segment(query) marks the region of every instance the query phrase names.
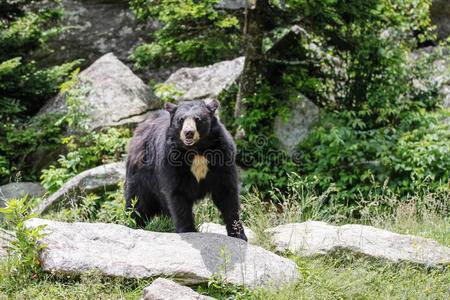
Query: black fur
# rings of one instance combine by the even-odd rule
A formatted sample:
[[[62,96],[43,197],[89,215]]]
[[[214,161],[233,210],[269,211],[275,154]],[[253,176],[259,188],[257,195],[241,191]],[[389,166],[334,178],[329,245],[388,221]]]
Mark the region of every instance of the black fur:
[[[127,209],[133,209],[133,199],[136,199],[133,215],[139,226],[145,226],[149,219],[158,214],[170,215],[175,225],[177,233],[195,231],[194,221],[192,209],[195,202],[210,194],[213,201],[222,214],[227,229],[228,235],[247,240],[240,219],[239,184],[237,168],[235,162],[236,148],[232,138],[225,128],[215,116],[214,112],[218,104],[215,100],[207,105],[202,101],[187,101],[177,106],[173,104],[166,104],[165,109],[156,113],[137,128],[130,143],[126,171],[125,196]],[[194,146],[188,147],[180,140],[180,132],[183,120],[188,117],[193,117],[200,135],[200,139]],[[191,171],[192,158],[195,154],[204,155],[208,160],[208,171],[205,178],[198,183]]]

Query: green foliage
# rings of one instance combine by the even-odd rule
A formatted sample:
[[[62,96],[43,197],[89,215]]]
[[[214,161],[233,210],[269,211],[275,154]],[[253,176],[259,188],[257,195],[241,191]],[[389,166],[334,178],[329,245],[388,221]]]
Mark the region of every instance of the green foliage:
[[[287,108],[283,105],[280,105],[279,95],[275,94],[268,85],[262,84],[257,94],[253,97],[244,99],[247,109],[246,115],[238,120],[238,133],[241,129],[245,134],[245,138],[237,139],[238,153],[237,158],[238,164],[244,168],[243,178],[245,191],[249,191],[252,186],[256,186],[262,191],[269,191],[272,186],[279,188],[286,186],[287,180],[287,173],[293,171],[294,164],[289,158],[288,153],[281,149],[280,144],[273,131],[273,123],[277,115],[285,113]]]
[[[301,154],[299,164],[301,173],[309,176],[313,175],[320,179],[319,190],[326,190],[333,182],[340,193],[334,195],[345,202],[357,200],[360,194],[366,195],[375,186],[381,186],[385,183],[399,195],[405,196],[429,188],[435,190],[448,189],[448,182],[450,166],[450,158],[448,154],[448,146],[450,139],[449,131],[450,127],[443,120],[442,113],[428,113],[424,109],[400,111],[399,106],[390,115],[399,115],[393,123],[385,126],[372,126],[368,123],[358,123],[358,114],[351,111],[336,113],[327,113],[320,124],[300,146],[298,150]]]
[[[39,108],[57,92],[59,86],[78,62],[69,63],[59,66],[44,68],[39,67],[37,63],[30,58],[32,52],[44,50],[46,41],[59,32],[60,27],[56,26],[62,15],[61,8],[56,1],[51,1],[44,8],[36,9],[32,1],[25,0],[23,1],[5,1],[1,2],[0,23],[0,118],[2,122],[0,126],[0,183],[5,183],[16,177],[21,177],[25,180],[36,180],[37,171],[31,162],[34,158],[32,157],[38,148],[42,151],[53,151],[58,146],[54,143],[62,129],[54,121],[57,117],[51,115],[30,119],[30,115],[36,113]]]
[[[430,1],[407,1],[397,2],[378,0],[346,2],[348,1],[286,1],[285,9],[293,15],[302,16],[307,34],[277,52],[271,52],[270,45],[274,45],[287,34],[283,27],[278,27],[265,37],[268,59],[266,69],[266,82],[260,84],[256,96],[244,99],[246,113],[238,122],[239,128],[245,132],[244,138],[238,141],[239,151],[238,161],[244,168],[244,187],[257,186],[261,192],[270,190],[271,185],[285,193],[288,185],[287,174],[294,171],[308,178],[318,178],[318,193],[324,192],[332,185],[340,192],[336,196],[343,206],[356,200],[362,194],[366,195],[374,186],[381,186],[387,179],[390,187],[401,196],[418,191],[426,184],[436,189],[448,188],[448,126],[444,124],[442,114],[436,112],[439,108],[438,84],[431,79],[433,62],[443,53],[436,53],[414,57],[410,52],[417,44],[432,39],[429,13]],[[280,143],[273,134],[273,123],[276,116],[283,116],[286,109],[296,100],[299,93],[306,95],[323,109],[320,124],[298,148],[295,163],[280,148]],[[233,101],[225,96],[227,109],[232,109]],[[271,36],[275,37],[270,43],[266,40]]]
[[[10,243],[8,251],[9,255],[7,264],[8,270],[9,280],[14,282],[15,284],[20,285],[30,281],[34,277],[38,276],[42,274],[38,257],[39,252],[45,248],[44,244],[38,243],[38,240],[44,236],[42,232],[44,226],[39,226],[35,228],[27,228],[25,222],[35,216],[29,213],[32,202],[26,197],[19,199],[15,199],[9,200],[5,208],[0,208],[0,213],[4,214],[4,220],[8,229],[14,230],[15,234]]]
[[[229,283],[220,276],[212,276],[209,280],[207,284],[204,284],[197,287],[196,290],[198,293],[212,297],[218,299],[252,299],[253,294],[251,290],[241,286],[237,286]]]
[[[55,151],[59,148],[63,128],[55,123],[61,117],[56,114],[48,114],[31,118],[27,123],[3,123],[0,138],[0,182],[4,183],[18,177],[24,180],[36,180],[38,171],[35,159],[38,151],[46,152],[46,155]]]
[[[238,47],[240,42],[239,31],[239,22],[236,16],[221,12],[215,8],[219,0],[207,0],[203,1],[167,0],[158,1],[150,0],[131,0],[131,7],[139,19],[146,20],[153,18],[161,22],[163,27],[155,33],[153,42],[138,46],[131,57],[137,68],[143,68],[149,66],[157,66],[173,62],[211,63],[224,58],[234,57],[238,52]]]
[[[131,211],[124,211],[125,201],[123,194],[123,184],[119,184],[118,189],[97,194],[71,195],[70,203],[73,204],[68,208],[63,208],[58,211],[52,212],[46,216],[50,219],[67,222],[98,222],[119,224],[127,226],[132,228],[136,228],[135,220],[131,216]],[[156,220],[153,224],[156,232],[159,227],[161,230],[168,224],[166,220],[161,219],[161,222]],[[158,227],[157,224],[162,224],[162,226]]]
[[[124,128],[110,128],[102,131],[93,131],[65,137],[62,141],[68,152],[66,155],[61,155],[56,164],[51,166],[47,169],[42,170],[41,180],[43,185],[48,191],[53,192],[57,190],[64,182],[83,171],[99,165],[122,160],[125,153],[127,144],[131,135],[131,130]]]
[[[58,33],[59,28],[56,24],[62,15],[61,7],[57,5],[49,5],[47,9],[35,10],[29,8],[32,1],[22,1],[17,7],[15,2],[9,2],[5,3],[5,11],[0,14],[0,102],[2,107],[9,102],[18,102],[27,113],[33,113],[43,105],[57,90],[58,84],[62,82],[67,74],[73,67],[73,63],[44,69],[39,69],[36,63],[28,58],[31,52],[44,48],[46,41],[51,37]],[[8,8],[16,12],[13,14],[8,12]]]
[[[145,227],[146,230],[160,232],[175,232],[175,228],[171,219],[170,216],[166,216],[162,215],[164,216],[157,216],[151,219],[150,221]]]

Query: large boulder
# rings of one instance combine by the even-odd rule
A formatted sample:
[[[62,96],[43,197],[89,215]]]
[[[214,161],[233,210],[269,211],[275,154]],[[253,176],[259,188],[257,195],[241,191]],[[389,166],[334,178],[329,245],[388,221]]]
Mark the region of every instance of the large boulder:
[[[430,13],[431,13],[431,18],[433,23],[437,26],[439,38],[443,40],[450,36],[450,1],[446,0],[433,0]]]
[[[116,186],[125,179],[125,162],[118,162],[99,166],[85,171],[77,175],[64,184],[59,190],[52,194],[47,198],[43,200],[33,212],[39,214],[46,212],[53,208],[60,206],[66,206],[70,204],[76,204],[78,199],[77,195],[81,193],[91,193],[110,189]]]
[[[300,94],[299,100],[292,104],[290,108],[287,116],[276,116],[274,124],[274,131],[283,146],[287,149],[289,153],[292,153],[297,145],[306,138],[313,127],[319,118],[319,108],[307,98]]]
[[[123,61],[127,61],[132,50],[140,43],[150,36],[149,33],[155,31],[159,26],[157,22],[138,22],[130,9],[128,0],[63,0],[62,3],[64,10],[64,14],[62,24],[66,29],[55,38],[50,40],[49,45],[53,52],[37,53],[36,55],[44,64],[51,65],[59,64],[77,59],[84,59],[84,64],[89,65],[101,56],[109,52],[114,52]]]
[[[149,111],[160,108],[160,101],[153,93],[150,88],[112,53],[108,53],[97,60],[89,67],[79,74],[79,82],[75,88],[80,89],[85,92],[81,109],[87,114],[87,126],[92,129],[114,126],[134,125],[144,120],[147,116]],[[58,96],[51,100],[41,109],[40,114],[54,112],[65,112],[67,109],[66,101],[67,93],[60,93]]]
[[[45,194],[45,190],[39,183],[27,182],[15,182],[4,185],[0,186],[0,207],[5,207],[8,200],[13,199],[18,199],[22,198],[26,196],[31,197],[40,197]],[[0,212],[0,222],[2,219],[2,215]]]
[[[244,285],[251,288],[272,285],[277,286],[294,282],[299,278],[296,263],[256,246],[251,245],[239,239],[217,234],[199,233],[160,233],[141,230],[135,230],[121,225],[98,223],[67,223],[34,218],[26,222],[27,229],[45,225],[43,238],[38,241],[46,246],[40,254],[40,259],[43,269],[54,274],[78,274],[94,270],[104,275],[131,278],[144,278],[166,276],[177,278],[180,282],[191,283],[205,283],[214,275],[220,276],[230,283]]]
[[[166,279],[162,278],[158,278],[152,282],[152,284],[145,288],[144,293],[142,300],[212,300],[216,298],[214,298],[202,295],[192,290],[191,288],[180,285],[171,280]]]
[[[206,67],[182,68],[174,73],[163,83],[172,87],[182,95],[175,95],[174,98],[179,101],[186,100],[203,100],[208,101],[212,99],[217,99],[218,95],[236,81],[242,72],[244,63],[244,57],[240,57],[233,60],[220,62]]]
[[[328,254],[338,250],[346,250],[364,254],[376,258],[384,259],[395,262],[405,261],[429,266],[446,265],[450,265],[450,248],[443,246],[432,240],[414,236],[399,234],[369,226],[359,225],[354,224],[339,226],[334,226],[323,222],[311,221],[306,222],[288,224],[278,226],[268,230],[277,251],[283,251],[287,250],[305,256],[310,256],[322,254]]]

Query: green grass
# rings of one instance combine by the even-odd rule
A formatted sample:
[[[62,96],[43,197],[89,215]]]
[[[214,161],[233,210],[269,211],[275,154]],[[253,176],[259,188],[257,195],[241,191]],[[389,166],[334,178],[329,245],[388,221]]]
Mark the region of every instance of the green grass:
[[[298,264],[303,275],[297,284],[278,290],[261,290],[256,293],[255,299],[360,299],[448,299],[450,295],[450,270],[427,269],[405,264],[394,264],[373,261],[366,258],[346,253],[337,253],[331,257],[303,258],[298,258]]]
[[[450,268],[427,268],[405,263],[395,264],[341,251],[332,255],[306,258],[285,254],[297,263],[301,276],[297,283],[277,289],[267,287],[253,291],[226,284],[217,279],[212,279],[209,283],[192,287],[199,292],[220,299],[381,299],[450,299]],[[292,192],[276,203],[284,203],[276,205],[262,202],[257,192],[242,197],[242,214],[245,222],[256,234],[259,245],[267,249],[273,249],[264,230],[270,227],[291,222],[299,222],[309,219],[322,220],[337,223],[359,222],[401,233],[416,235],[436,240],[444,245],[450,246],[450,218],[448,212],[449,197],[447,193],[437,195],[413,196],[408,199],[400,200],[389,194],[377,195],[367,200],[359,220],[344,218],[335,214],[325,215],[321,209],[321,196],[308,192]],[[118,278],[108,278],[92,273],[74,277],[55,276],[41,272],[23,272],[24,264],[19,262],[20,257],[15,256],[0,262],[0,299],[139,299],[142,295],[142,290],[153,280],[129,280]],[[83,202],[73,207],[45,216],[50,218],[66,221],[110,222],[132,226],[128,217],[123,214],[123,198],[120,192],[113,192],[104,196],[86,195]],[[197,205],[195,209],[196,223],[209,222],[221,222],[220,215],[209,199]],[[153,220],[145,229],[166,232],[174,231],[169,218],[161,217]]]

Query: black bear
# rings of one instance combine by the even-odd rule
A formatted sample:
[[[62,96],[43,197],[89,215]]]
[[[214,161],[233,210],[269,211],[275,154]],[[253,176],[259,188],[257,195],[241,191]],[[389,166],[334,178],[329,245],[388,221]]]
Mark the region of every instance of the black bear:
[[[219,104],[214,100],[207,104],[203,101],[188,101],[178,104],[166,103],[163,110],[157,112],[137,128],[130,143],[126,169],[125,196],[127,209],[134,209],[132,215],[138,226],[143,227],[152,216],[163,214],[171,216],[178,233],[196,231],[194,223],[193,204],[199,200],[210,194],[214,203],[220,211],[225,222],[228,235],[247,240],[240,217],[239,185],[237,168],[235,163],[236,147],[231,136],[214,114]]]

